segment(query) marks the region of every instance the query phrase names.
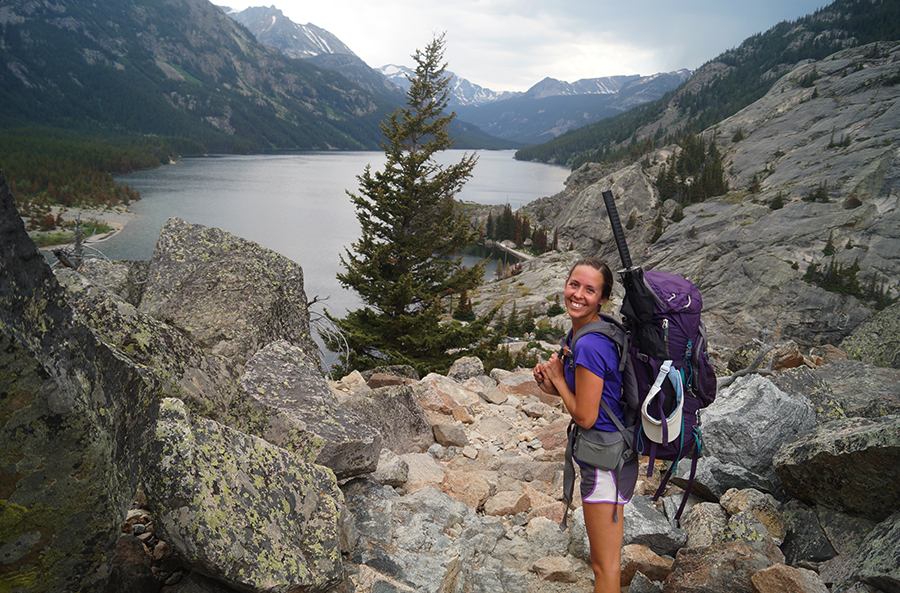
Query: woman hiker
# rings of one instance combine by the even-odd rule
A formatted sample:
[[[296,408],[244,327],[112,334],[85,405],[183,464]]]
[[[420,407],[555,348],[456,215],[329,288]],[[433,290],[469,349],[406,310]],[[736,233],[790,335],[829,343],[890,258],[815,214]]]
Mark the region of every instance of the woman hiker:
[[[582,428],[618,433],[617,427],[600,405],[601,396],[620,422],[624,421],[621,399],[622,377],[618,369],[619,357],[615,343],[606,336],[590,332],[578,339],[574,352],[575,369],[565,366],[555,352],[546,364],[537,364],[532,372],[543,392],[560,396],[574,421]],[[595,577],[594,593],[618,593],[620,589],[620,557],[623,538],[623,512],[617,512],[617,505],[625,505],[632,497],[637,476],[637,455],[620,470],[618,485],[614,472],[595,468],[577,460],[581,475],[581,493],[585,523],[590,545],[591,564]],[[599,259],[589,258],[576,261],[565,283],[565,305],[572,323],[572,335],[587,323],[598,320],[601,306],[608,301],[613,285],[613,276],[608,266]]]

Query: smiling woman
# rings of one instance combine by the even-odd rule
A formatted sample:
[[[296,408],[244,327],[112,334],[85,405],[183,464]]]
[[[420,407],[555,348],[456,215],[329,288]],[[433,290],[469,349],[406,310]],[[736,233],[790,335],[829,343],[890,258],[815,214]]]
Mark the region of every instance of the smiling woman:
[[[615,438],[621,447],[622,438],[618,427],[626,421],[621,400],[623,376],[620,366],[620,346],[604,333],[580,332],[587,324],[600,320],[600,307],[608,300],[613,284],[612,272],[602,260],[587,258],[576,262],[570,271],[564,289],[566,306],[573,325],[561,356],[554,353],[548,362],[536,365],[533,370],[534,377],[543,393],[560,396],[572,419],[568,435],[572,440],[566,454],[570,458],[573,448],[581,473],[581,495],[586,529],[589,537],[591,562],[595,577],[594,593],[618,593],[620,582],[620,553],[624,532],[624,513],[619,513],[619,507],[629,502],[633,494],[637,476],[638,456],[633,454],[620,465],[621,448],[611,448],[615,453],[611,462],[605,455],[592,459],[585,455],[579,456],[581,449],[575,447],[581,435],[594,435],[599,442],[612,443]],[[574,485],[574,474],[569,472],[565,482]],[[571,500],[571,491],[566,488],[565,495],[567,503]],[[596,460],[602,458],[602,465]]]

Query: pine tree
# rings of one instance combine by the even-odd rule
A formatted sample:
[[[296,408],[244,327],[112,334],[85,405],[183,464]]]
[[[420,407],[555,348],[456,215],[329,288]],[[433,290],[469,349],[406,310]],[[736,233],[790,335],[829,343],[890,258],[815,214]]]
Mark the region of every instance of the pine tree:
[[[433,156],[453,145],[446,129],[455,114],[445,115],[451,82],[443,61],[444,35],[434,38],[424,51],[417,50],[413,57],[417,64],[405,105],[382,122],[386,160],[383,171],[372,171],[369,165],[358,178],[359,193],[347,192],[355,206],[362,236],[340,258],[344,271],[336,274],[341,285],[358,293],[365,306],[340,319],[328,314],[347,343],[337,370],[367,369],[386,364],[409,364],[420,372],[445,371],[459,354],[446,354],[450,349],[464,349],[481,338],[490,319],[485,318],[468,325],[441,323],[441,298],[476,286],[483,276],[483,265],[465,268],[457,254],[475,239],[467,221],[454,211],[455,197],[472,173],[477,157],[466,154],[460,162],[446,167],[434,163]],[[322,336],[334,351],[341,342],[336,336]]]

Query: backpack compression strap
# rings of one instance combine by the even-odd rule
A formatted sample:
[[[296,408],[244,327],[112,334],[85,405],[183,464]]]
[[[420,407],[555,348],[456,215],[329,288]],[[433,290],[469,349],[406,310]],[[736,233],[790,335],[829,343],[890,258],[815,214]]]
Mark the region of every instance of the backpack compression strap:
[[[691,468],[687,485],[684,491],[683,498],[675,517],[675,522],[679,521],[691,492],[695,478],[699,458],[702,452],[702,436],[699,427],[695,426],[693,430],[695,444],[693,448],[692,455]],[[670,477],[674,474],[677,469],[677,460],[667,471],[664,476],[657,491],[651,500],[655,502],[659,499],[667,484]]]

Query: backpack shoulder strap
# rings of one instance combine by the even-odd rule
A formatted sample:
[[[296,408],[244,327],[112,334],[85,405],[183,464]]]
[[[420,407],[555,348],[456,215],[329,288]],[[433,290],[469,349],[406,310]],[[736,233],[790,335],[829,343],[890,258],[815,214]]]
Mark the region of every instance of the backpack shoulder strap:
[[[578,340],[585,335],[593,333],[598,333],[607,337],[615,343],[617,347],[620,361],[619,366],[620,372],[624,369],[630,345],[629,334],[621,324],[612,317],[601,313],[600,319],[586,324],[575,333],[570,330],[566,337],[562,338],[559,343],[561,348],[560,353],[560,358],[568,357],[568,364],[574,368],[574,360],[573,353]]]

